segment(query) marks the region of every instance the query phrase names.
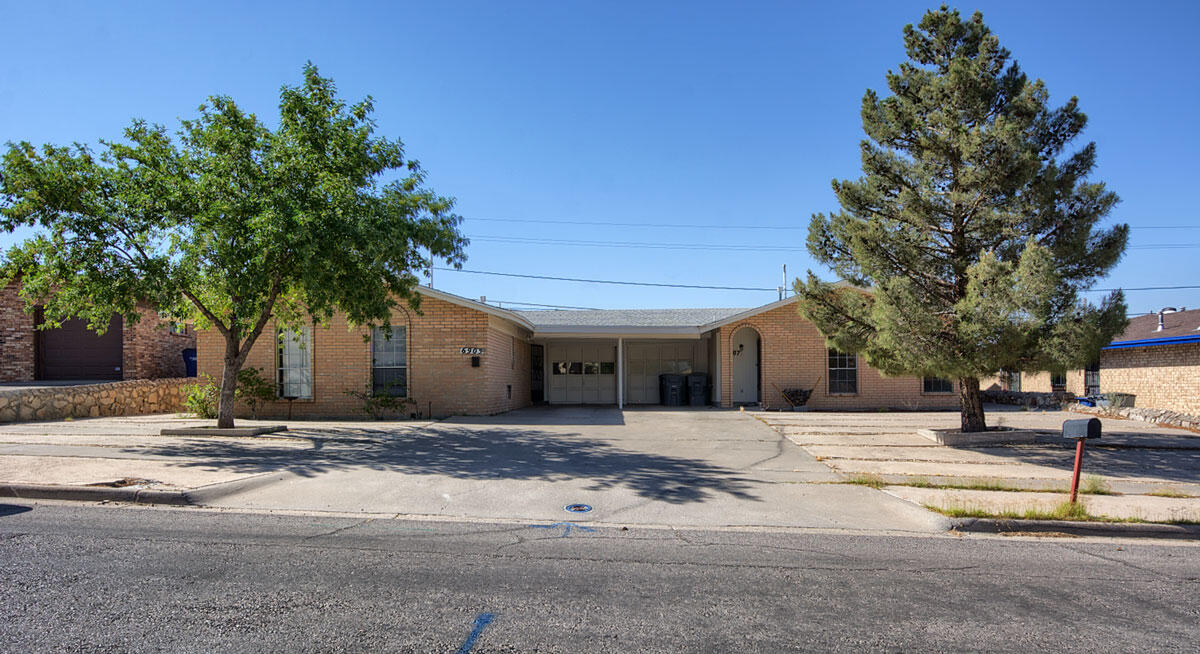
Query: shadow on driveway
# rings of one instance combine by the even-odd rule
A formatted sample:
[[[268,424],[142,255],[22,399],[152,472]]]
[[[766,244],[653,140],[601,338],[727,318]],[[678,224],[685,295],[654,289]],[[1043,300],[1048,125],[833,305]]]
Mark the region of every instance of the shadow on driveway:
[[[750,491],[757,480],[740,477],[737,471],[695,459],[625,450],[577,435],[506,427],[461,427],[447,423],[428,429],[399,432],[388,439],[376,439],[370,444],[344,446],[336,429],[325,432],[327,439],[314,438],[314,450],[298,450],[293,447],[228,442],[200,440],[188,440],[136,449],[139,454],[179,458],[178,465],[249,474],[286,471],[306,477],[337,471],[372,470],[418,475],[442,475],[456,479],[479,480],[534,480],[557,481],[580,478],[591,480],[590,491],[624,486],[647,498],[678,504],[702,502],[719,492],[743,500],[762,501]],[[322,441],[342,443],[339,447],[324,447]]]

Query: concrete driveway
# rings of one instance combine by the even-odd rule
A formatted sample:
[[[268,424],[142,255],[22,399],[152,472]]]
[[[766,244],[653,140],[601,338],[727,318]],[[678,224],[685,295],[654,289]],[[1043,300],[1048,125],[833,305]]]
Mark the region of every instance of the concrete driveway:
[[[286,471],[282,479],[210,502],[212,506],[242,509],[320,511],[546,522],[577,521],[638,525],[803,527],[937,532],[948,525],[942,518],[900,500],[862,487],[831,484],[838,476],[786,438],[746,413],[716,410],[617,410],[613,408],[540,408],[484,418],[462,418],[412,427],[337,427],[335,422],[307,429],[296,423],[288,437],[313,438],[312,447],[297,449],[294,444],[206,439],[164,443],[148,454],[176,458],[177,465],[244,475]],[[568,513],[563,507],[579,502],[593,507],[589,513]]]

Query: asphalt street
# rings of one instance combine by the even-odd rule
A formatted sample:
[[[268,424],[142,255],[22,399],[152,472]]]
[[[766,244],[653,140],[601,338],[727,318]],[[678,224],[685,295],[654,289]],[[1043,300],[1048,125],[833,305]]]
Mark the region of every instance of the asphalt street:
[[[1004,650],[1193,651],[1200,638],[1200,553],[1194,544],[1079,539],[847,533],[827,530],[710,530],[574,525],[564,522],[424,522],[318,514],[264,514],[210,510],[19,502],[0,505],[0,550],[4,591],[0,598],[0,647],[5,651],[125,652],[160,651],[638,652]]]

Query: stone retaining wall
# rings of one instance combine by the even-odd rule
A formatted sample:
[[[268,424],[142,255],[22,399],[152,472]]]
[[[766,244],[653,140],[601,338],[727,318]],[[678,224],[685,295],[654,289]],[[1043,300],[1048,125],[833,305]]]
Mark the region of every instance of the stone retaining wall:
[[[182,412],[186,386],[196,381],[189,378],[152,379],[70,386],[31,388],[0,389],[0,423],[108,416],[138,415]]]
[[[1075,403],[1067,405],[1065,409],[1071,411],[1096,415],[1116,417],[1200,431],[1200,416],[1185,414],[1163,409],[1120,407],[1088,407]]]
[[[989,389],[981,391],[982,399],[985,403],[990,403],[1031,407],[1032,408],[1057,409],[1064,404],[1074,400],[1074,394],[1058,392],[1051,393],[1045,392],[1018,392],[995,389]]]

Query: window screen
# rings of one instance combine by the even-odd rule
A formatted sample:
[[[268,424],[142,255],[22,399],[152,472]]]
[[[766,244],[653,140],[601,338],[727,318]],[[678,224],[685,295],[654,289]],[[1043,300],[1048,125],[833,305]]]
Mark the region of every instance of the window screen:
[[[844,353],[831,349],[828,352],[829,384],[829,394],[857,394],[857,355]]]
[[[407,397],[407,388],[406,327],[392,327],[390,340],[382,327],[375,327],[372,336],[372,389],[374,393],[403,397]]]
[[[279,397],[312,399],[311,346],[311,327],[305,326],[297,330],[280,330],[279,335],[277,390]]]
[[[934,377],[925,377],[923,380],[923,393],[953,393],[953,385],[952,380]]]

